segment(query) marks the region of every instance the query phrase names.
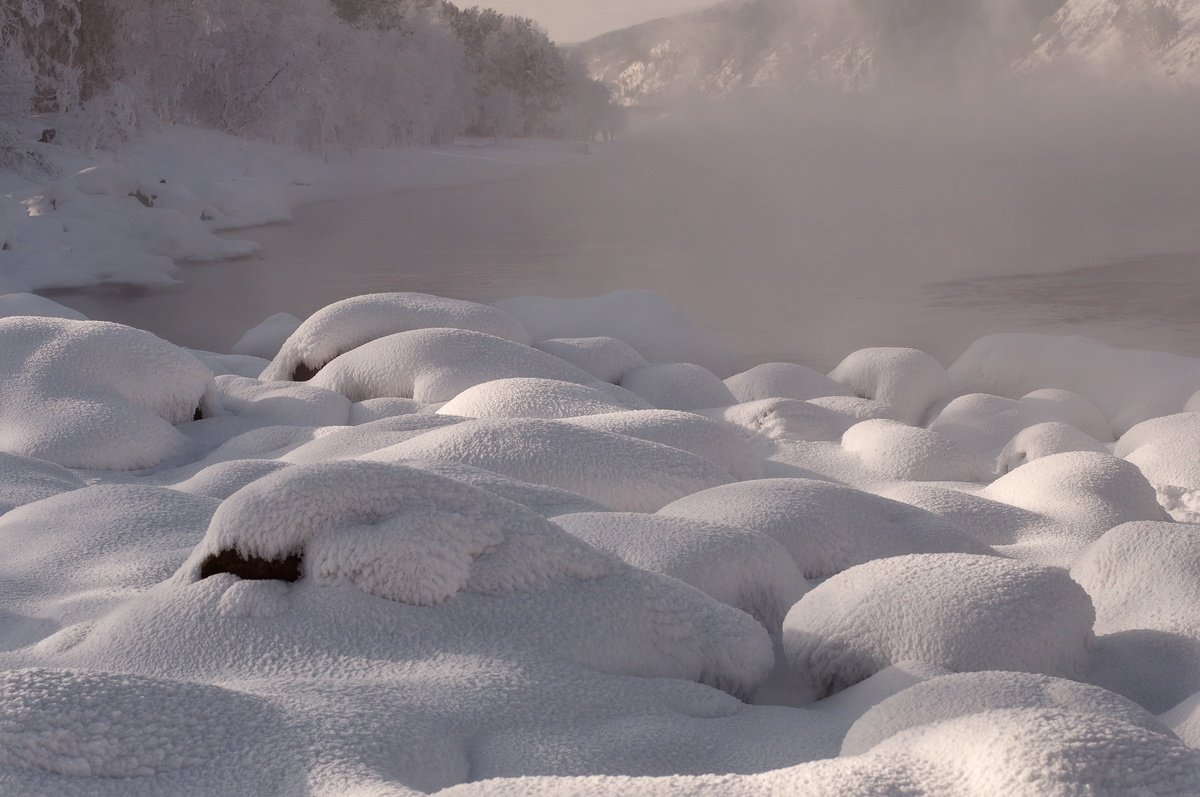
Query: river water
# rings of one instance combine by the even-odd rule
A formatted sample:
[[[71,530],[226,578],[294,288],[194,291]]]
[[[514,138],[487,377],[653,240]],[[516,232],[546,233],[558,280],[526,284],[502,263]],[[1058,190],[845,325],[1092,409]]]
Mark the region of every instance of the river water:
[[[166,289],[67,293],[54,297],[94,318],[141,326],[183,345],[225,352],[244,331],[275,311],[301,316],[342,297],[378,291],[419,291],[485,302],[520,295],[587,296],[627,287],[656,290],[733,344],[745,363],[787,359],[829,369],[849,351],[871,345],[917,346],[948,362],[980,335],[1002,331],[1082,333],[1121,345],[1200,355],[1200,237],[1200,184],[1145,162],[1097,173],[1090,161],[1059,157],[1023,172],[1005,161],[913,148],[874,157],[870,140],[797,150],[782,140],[768,140],[754,150],[701,147],[652,138],[507,180],[464,187],[312,204],[298,209],[292,223],[230,233],[260,243],[263,255],[239,261],[184,265],[181,286]]]

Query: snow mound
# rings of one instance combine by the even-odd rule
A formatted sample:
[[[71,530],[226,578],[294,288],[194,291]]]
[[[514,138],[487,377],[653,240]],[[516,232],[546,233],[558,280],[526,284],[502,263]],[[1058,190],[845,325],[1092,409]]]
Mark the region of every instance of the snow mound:
[[[85,486],[84,481],[67,469],[42,460],[0,452],[0,515],[20,506]]]
[[[812,590],[789,612],[783,627],[783,648],[799,686],[816,698],[836,693],[901,660],[919,660],[957,671],[1011,670],[1072,677],[1084,663],[1095,616],[1088,594],[1062,570],[991,556],[951,553],[902,556],[868,562],[836,575]]]
[[[1144,420],[1181,411],[1191,395],[1200,389],[1200,362],[1166,353],[1118,349],[1085,337],[1019,333],[986,336],[972,344],[949,370],[959,390],[1019,398],[1034,390],[1052,388],[1072,391],[1093,403],[1111,423],[1111,430],[1118,435]]]
[[[121,470],[155,465],[183,447],[183,437],[173,426],[193,420],[198,411],[206,416],[217,412],[215,384],[211,373],[197,358],[149,333],[112,323],[27,317],[0,319],[0,451],[40,458],[68,467]]]
[[[233,346],[230,351],[234,354],[251,356],[271,360],[278,354],[287,340],[297,331],[302,321],[289,313],[276,313],[245,333]]]
[[[655,293],[644,290],[621,290],[599,297],[567,299],[540,297],[521,297],[498,302],[494,305],[517,318],[537,342],[552,339],[590,337],[615,337],[628,343],[650,363],[696,363],[720,375],[732,373],[733,354],[724,342],[692,321],[680,310]]]
[[[1032,673],[991,671],[951,674],[921,682],[876,704],[858,719],[843,739],[841,756],[861,755],[902,731],[956,718],[998,710],[1025,709],[1058,709],[1084,714],[1092,714],[1157,733],[1170,734],[1164,724],[1136,703],[1098,687],[1069,680]]]
[[[773,398],[785,398],[803,400],[833,396],[849,396],[853,394],[846,387],[817,370],[792,363],[763,363],[725,380],[725,384],[741,404]]]
[[[1056,523],[1043,515],[973,493],[940,485],[925,483],[897,482],[879,489],[879,495],[918,507],[943,519],[984,544],[994,547],[1013,546],[1023,541],[1036,540],[1043,534],[1053,534]],[[1014,555],[1018,553],[1004,548],[1003,553]]]
[[[697,455],[722,468],[737,480],[760,478],[763,474],[763,460],[747,440],[726,425],[693,413],[669,410],[636,410],[564,419],[568,423],[585,428],[621,435],[672,447]]]
[[[842,414],[810,402],[785,398],[768,398],[739,404],[706,412],[709,416],[741,428],[754,435],[761,435],[769,439],[784,439],[806,441],[833,441],[840,440],[845,431],[856,422]]]
[[[530,510],[464,483],[421,470],[386,463],[342,462],[292,467],[257,480],[227,499],[215,513],[204,540],[180,571],[191,579],[221,572],[235,572],[258,563],[279,564],[297,560],[298,576],[319,585],[352,585],[369,594],[410,605],[430,606],[445,602],[463,591],[485,594],[534,589],[560,581],[594,579],[613,572],[612,560],[573,538]],[[239,563],[225,569],[231,558]]]
[[[434,412],[440,405],[427,405],[411,399],[388,397],[355,402],[351,408],[350,425],[360,425],[380,420],[404,415],[419,414]]]
[[[1196,448],[1200,443],[1200,412],[1186,412],[1145,421],[1135,426],[1120,438],[1115,447],[1115,453],[1137,466],[1151,483],[1160,487],[1176,487],[1190,493],[1200,488],[1200,464],[1195,455]]]
[[[338,357],[313,378],[312,384],[341,393],[354,401],[385,397],[411,398],[424,403],[446,402],[473,386],[500,379],[518,377],[550,379],[597,387],[599,383],[590,375],[551,355],[506,339],[468,330],[435,328],[406,332],[376,339]]]
[[[144,778],[192,769],[251,765],[246,747],[285,733],[283,718],[263,699],[215,686],[131,675],[42,669],[27,669],[0,673],[0,769],[89,778]],[[279,769],[279,762],[256,762],[252,766]]]
[[[954,387],[945,368],[932,356],[916,349],[900,348],[868,348],[850,354],[829,374],[832,379],[844,385],[859,397],[875,400],[894,407],[898,420],[913,425],[920,425],[935,405],[953,395]]]
[[[750,529],[763,533],[784,545],[806,578],[823,578],[875,559],[903,554],[955,551],[986,554],[989,550],[945,521],[914,507],[833,483],[807,479],[765,479],[726,485],[689,495],[663,507],[659,514]]]
[[[597,548],[615,555],[632,566],[673,577],[699,589],[715,599],[752,615],[770,630],[778,630],[787,612],[808,589],[808,584],[785,550],[778,542],[758,532],[676,517],[631,513],[586,513],[558,516],[554,521],[568,532]]]
[[[962,446],[980,451],[994,457],[1004,445],[1023,429],[1040,423],[1058,420],[1042,405],[986,394],[974,393],[957,397],[946,406],[931,423],[929,428],[954,440]]]
[[[467,389],[441,407],[437,413],[470,418],[527,418],[556,419],[623,411],[632,407],[619,405],[611,396],[598,390],[579,384],[546,379],[526,378],[507,378],[483,383]]]
[[[515,319],[495,308],[470,302],[416,293],[381,293],[354,297],[329,305],[310,316],[287,339],[260,378],[264,380],[305,380],[337,357],[374,340],[407,331],[430,328],[449,328],[475,331],[523,344],[529,343],[529,335]]]
[[[287,467],[288,463],[275,460],[261,460],[250,459],[221,462],[204,468],[190,477],[170,485],[171,489],[190,494],[223,500],[253,481]]]
[[[692,410],[728,406],[738,402],[719,377],[704,367],[689,363],[671,363],[645,366],[629,371],[620,382],[621,386],[649,401],[651,405],[661,409]]]
[[[20,316],[32,316],[82,321],[88,319],[83,314],[47,298],[29,293],[9,293],[0,295],[0,318]]]
[[[997,459],[996,471],[1000,474],[1005,474],[1029,462],[1056,454],[1084,451],[1108,454],[1108,450],[1102,443],[1073,426],[1058,422],[1045,422],[1028,427],[1019,432],[1005,445]]]
[[[349,421],[351,402],[339,393],[306,384],[284,383],[267,383],[243,377],[229,375],[215,377],[223,408],[231,414],[272,425],[315,426],[345,425]]]
[[[280,455],[283,460],[293,464],[318,464],[324,462],[360,457],[417,437],[431,430],[451,426],[464,420],[453,416],[431,414],[395,416],[351,427],[339,427],[322,429],[314,435],[314,439],[307,440]]]
[[[888,478],[915,481],[988,481],[994,474],[994,465],[976,449],[961,445],[950,438],[935,431],[907,425],[896,421],[877,419],[862,422],[848,429],[843,436],[841,443],[843,450],[856,456],[865,467]]]
[[[1112,529],[1082,552],[1071,568],[1071,575],[1091,596],[1096,608],[1098,634],[1135,629],[1151,629],[1181,634],[1200,639],[1200,526],[1165,522],[1136,522],[1123,524]]]
[[[1114,438],[1111,425],[1106,417],[1096,405],[1085,397],[1068,390],[1047,388],[1033,391],[1021,397],[1020,401],[1035,408],[1044,413],[1052,420],[1073,426],[1101,442],[1111,442]]]
[[[617,383],[629,372],[647,364],[645,358],[635,349],[623,340],[610,337],[591,337],[587,338],[569,338],[542,340],[536,344],[537,348],[572,364],[604,382]]]
[[[1200,692],[1197,692],[1174,708],[1162,715],[1161,719],[1180,739],[1193,748],[1200,748]]]
[[[528,508],[545,518],[554,518],[563,515],[606,511],[602,505],[575,493],[551,487],[533,484],[505,477],[486,470],[460,464],[411,461],[407,465],[460,481]]]
[[[526,482],[558,488],[584,496],[616,511],[653,511],[682,496],[730,481],[729,473],[706,459],[682,450],[618,434],[590,429],[569,422],[542,420],[479,419],[432,431],[369,455],[369,459],[383,461],[420,460],[470,465]]]
[[[1134,520],[1166,520],[1166,515],[1157,502],[1157,493],[1135,466],[1107,454],[1091,452],[1071,452],[1048,456],[1025,465],[999,478],[979,493],[982,497],[1046,516],[1060,525],[1059,537],[1053,542],[1076,552],[1116,525]]]

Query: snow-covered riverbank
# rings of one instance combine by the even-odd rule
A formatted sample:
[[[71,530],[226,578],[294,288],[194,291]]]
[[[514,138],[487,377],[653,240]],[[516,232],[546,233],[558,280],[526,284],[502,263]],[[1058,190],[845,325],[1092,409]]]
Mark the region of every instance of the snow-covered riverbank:
[[[178,275],[176,263],[239,257],[257,252],[255,245],[215,235],[219,231],[287,221],[295,207],[307,202],[457,186],[508,178],[534,167],[560,164],[581,155],[581,145],[569,142],[507,140],[499,141],[465,140],[454,146],[363,151],[322,156],[302,150],[246,140],[199,128],[172,126],[146,135],[116,152],[90,155],[56,144],[33,145],[63,175],[52,179],[0,171],[0,293],[90,286],[107,283],[147,286],[171,284]]]
[[[490,306],[407,293],[362,297],[246,335],[238,356],[191,352],[129,327],[77,320],[44,299],[12,295],[0,301],[0,425],[0,792],[25,795],[458,794],[649,794],[1195,795],[1200,789],[1200,543],[1197,527],[1200,360],[1110,348],[1081,338],[1005,334],[980,340],[949,368],[916,349],[869,349],[853,353],[828,375],[796,364],[769,363],[727,378],[721,346],[652,294],[631,292],[587,301],[525,300]]]

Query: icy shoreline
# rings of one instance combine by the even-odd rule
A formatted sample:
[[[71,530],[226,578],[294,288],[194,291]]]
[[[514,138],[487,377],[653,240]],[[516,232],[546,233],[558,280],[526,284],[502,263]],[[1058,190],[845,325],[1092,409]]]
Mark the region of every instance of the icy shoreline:
[[[1197,794],[1200,786],[1200,527],[1187,522],[1200,507],[1200,362],[1158,353],[1121,351],[1081,338],[1002,334],[977,341],[950,369],[916,349],[864,349],[829,373],[773,362],[723,379],[721,345],[652,293],[624,292],[590,300],[527,299],[490,306],[417,294],[380,294],[339,302],[302,321],[280,317],[246,334],[236,356],[187,351],[131,327],[89,321],[38,296],[11,294],[0,302],[0,792],[31,795],[272,794],[759,794]]]
[[[0,293],[88,287],[105,284],[153,287],[177,282],[178,263],[238,258],[256,253],[257,246],[215,233],[287,221],[298,205],[357,196],[378,196],[407,191],[455,187],[508,178],[533,168],[561,164],[581,154],[581,144],[534,140],[462,140],[452,146],[368,150],[323,156],[293,148],[251,141],[200,128],[169,125],[111,153],[84,154],[63,145],[35,145],[63,176],[31,179],[8,171],[0,172]]]

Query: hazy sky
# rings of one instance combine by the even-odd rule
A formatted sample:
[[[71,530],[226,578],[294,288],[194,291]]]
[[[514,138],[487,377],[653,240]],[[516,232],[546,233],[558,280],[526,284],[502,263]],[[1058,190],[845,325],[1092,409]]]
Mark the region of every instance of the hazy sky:
[[[492,7],[500,11],[530,17],[542,24],[556,41],[565,43],[585,40],[599,34],[655,18],[683,12],[713,4],[716,0],[479,0],[459,4],[466,6],[475,4]]]

